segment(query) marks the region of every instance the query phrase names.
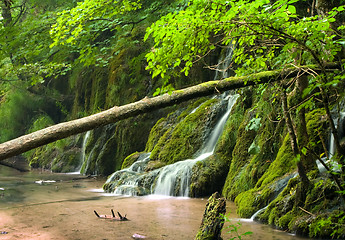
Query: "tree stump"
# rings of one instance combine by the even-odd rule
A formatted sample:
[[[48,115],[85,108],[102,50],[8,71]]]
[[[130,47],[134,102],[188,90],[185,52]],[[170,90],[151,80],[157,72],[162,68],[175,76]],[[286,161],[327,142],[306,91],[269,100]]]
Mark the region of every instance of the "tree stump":
[[[226,201],[224,197],[220,198],[220,193],[216,192],[208,199],[200,228],[194,240],[221,240],[221,231],[223,227],[224,223],[224,219],[222,215],[226,214]]]

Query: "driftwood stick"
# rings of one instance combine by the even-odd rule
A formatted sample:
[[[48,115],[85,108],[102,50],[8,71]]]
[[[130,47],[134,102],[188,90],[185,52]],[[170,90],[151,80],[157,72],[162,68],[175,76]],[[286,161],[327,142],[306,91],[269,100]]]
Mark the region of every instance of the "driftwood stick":
[[[94,210],[95,215],[99,218],[100,218],[99,214]]]
[[[316,216],[310,212],[306,210],[301,207],[299,207],[299,209],[312,216]]]

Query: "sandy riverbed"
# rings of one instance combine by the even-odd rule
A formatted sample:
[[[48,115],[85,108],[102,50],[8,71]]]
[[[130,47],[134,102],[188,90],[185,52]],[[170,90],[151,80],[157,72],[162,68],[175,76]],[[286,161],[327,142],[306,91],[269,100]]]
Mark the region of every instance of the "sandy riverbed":
[[[83,239],[132,239],[133,234],[139,234],[145,236],[149,239],[193,239],[200,224],[206,200],[198,199],[161,198],[153,197],[121,197],[103,196],[99,193],[88,191],[93,188],[99,189],[104,181],[93,181],[77,183],[67,182],[52,183],[48,186],[43,186],[42,191],[32,190],[32,195],[38,196],[28,196],[24,202],[6,205],[2,204],[0,212],[0,231],[8,234],[0,234],[0,239]],[[117,221],[97,218],[93,211],[95,210],[100,214],[111,214],[111,210],[118,211],[123,215],[127,214],[129,221]],[[64,188],[64,191],[54,190]]]

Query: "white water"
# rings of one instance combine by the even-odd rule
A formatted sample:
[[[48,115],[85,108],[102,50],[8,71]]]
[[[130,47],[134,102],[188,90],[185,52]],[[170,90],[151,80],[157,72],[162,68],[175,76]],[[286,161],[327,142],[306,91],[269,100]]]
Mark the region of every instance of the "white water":
[[[85,159],[86,145],[91,133],[91,131],[87,131],[84,136],[82,146],[82,150],[81,161],[82,163],[86,160]]]
[[[275,196],[277,197],[283,190],[287,185],[290,179],[294,178],[298,176],[298,172],[291,174],[286,177],[284,177],[279,180],[275,181],[274,186],[270,186],[275,188]],[[260,209],[252,215],[250,219],[241,219],[241,221],[249,222],[253,222],[257,216],[261,213],[266,210],[270,203],[264,207]]]
[[[214,80],[218,80],[226,78],[229,76],[229,67],[231,62],[234,49],[234,47],[231,43],[228,47],[227,45],[227,50],[224,58],[221,58],[216,66],[216,73],[214,79]]]
[[[78,166],[77,170],[75,172],[69,173],[72,174],[80,174],[81,172],[80,173],[83,164],[86,159],[85,158],[86,149],[86,145],[91,133],[91,131],[87,131],[84,136],[82,144],[81,155],[80,166]]]
[[[113,195],[142,195],[151,194],[169,196],[177,196],[188,197],[189,193],[189,189],[193,166],[196,162],[204,160],[213,154],[218,139],[223,130],[224,126],[233,106],[238,98],[238,95],[225,96],[224,100],[228,101],[227,109],[223,116],[219,120],[210,135],[210,136],[198,155],[194,158],[181,161],[150,172],[145,172],[144,169],[150,160],[150,153],[142,154],[135,163],[128,168],[113,173],[107,180],[106,184],[112,184],[111,189],[114,189]]]
[[[254,213],[250,219],[250,221],[254,221],[256,217],[268,207],[268,205],[266,206],[265,207],[260,209],[255,213]]]
[[[115,195],[123,195],[134,196],[138,195],[139,190],[139,181],[141,176],[145,176],[144,169],[147,164],[150,160],[150,154],[152,153],[146,153],[141,155],[140,155],[137,161],[133,163],[130,167],[120,170],[114,173],[110,176],[106,182],[106,184],[112,182],[116,181],[119,185],[115,187],[115,189],[113,193]]]
[[[335,143],[335,139],[333,133],[331,132],[329,140],[329,158],[325,157],[321,159],[328,165],[328,167],[334,172],[341,172],[341,166],[333,159],[332,159],[335,154],[336,150]],[[338,118],[334,119],[335,128],[338,129],[338,121],[340,121],[345,118],[345,112],[340,112],[340,116]],[[319,160],[316,160],[316,161],[318,168],[321,173],[326,172],[326,171],[325,167],[321,164]]]
[[[76,169],[74,172],[69,172],[65,174],[81,174],[81,171],[80,173],[83,164],[85,160],[85,156],[86,146],[87,141],[90,135],[91,131],[87,131],[85,134],[83,139],[81,151],[80,164]]]
[[[163,167],[159,174],[156,184],[153,194],[160,195],[180,196],[189,197],[189,191],[190,181],[192,173],[192,169],[195,163],[204,160],[213,154],[219,137],[223,131],[223,129],[233,106],[238,98],[238,95],[228,95],[227,98],[228,104],[226,112],[218,122],[212,132],[210,136],[203,149],[199,155],[193,159],[189,159],[182,161]]]

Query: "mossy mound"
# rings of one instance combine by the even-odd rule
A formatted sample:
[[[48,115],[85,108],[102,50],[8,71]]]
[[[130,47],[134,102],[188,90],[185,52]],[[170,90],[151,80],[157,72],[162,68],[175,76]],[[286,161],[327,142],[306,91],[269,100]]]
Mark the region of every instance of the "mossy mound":
[[[277,198],[270,203],[265,211],[258,215],[258,219],[263,222],[276,226],[283,230],[287,230],[302,235],[318,238],[327,238],[331,237],[335,239],[343,239],[345,235],[345,215],[343,206],[338,204],[341,202],[340,195],[336,193],[336,187],[331,180],[320,177],[313,180],[310,188],[307,194],[307,198],[301,206],[296,206],[296,200],[298,189],[300,186],[299,178],[294,178],[290,180],[286,188],[279,194]]]
[[[247,121],[243,121],[239,127],[238,132],[236,144],[232,152],[231,162],[230,166],[225,185],[224,184],[223,194],[226,198],[232,200],[242,191],[249,190],[249,188],[242,189],[237,189],[233,187],[233,183],[236,182],[239,177],[240,176],[244,166],[247,164],[249,158],[251,157],[248,151],[248,149],[252,143],[257,133],[253,130],[245,130],[248,123]]]
[[[207,129],[214,124],[216,118],[214,117],[216,107],[214,105],[220,101],[216,99],[211,99],[202,104],[194,113],[188,115],[175,125],[176,124],[170,124],[170,128],[167,121],[161,121],[156,124],[154,131],[151,132],[151,135],[165,132],[159,139],[151,140],[146,149],[150,149],[155,144],[152,142],[157,142],[152,150],[151,159],[160,161],[169,164],[190,158],[200,149],[204,141]]]
[[[139,157],[142,153],[136,152],[135,152],[131,154],[124,159],[122,164],[121,169],[124,169],[129,167],[135,162],[136,162]]]
[[[225,179],[228,171],[228,165],[226,161],[222,161],[215,156],[210,156],[209,158],[203,161],[198,162],[193,166],[191,182],[190,189],[190,197],[202,197],[209,196],[213,193],[221,190],[224,184]]]

